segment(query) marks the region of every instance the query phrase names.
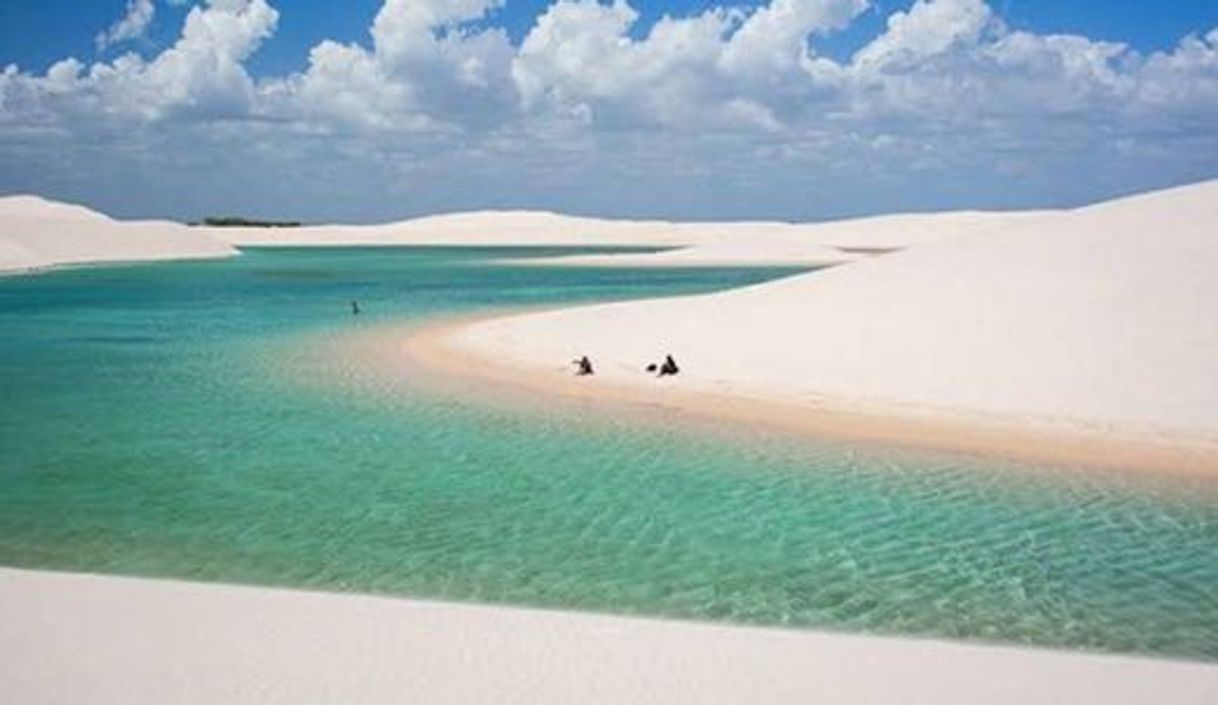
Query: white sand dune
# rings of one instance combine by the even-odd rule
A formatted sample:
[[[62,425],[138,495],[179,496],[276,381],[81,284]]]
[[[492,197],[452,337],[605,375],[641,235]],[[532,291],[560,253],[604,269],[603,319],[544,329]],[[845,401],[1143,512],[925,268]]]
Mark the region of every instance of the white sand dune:
[[[430,216],[379,225],[324,225],[293,228],[227,228],[205,229],[237,246],[347,246],[370,245],[469,246],[547,246],[612,245],[631,246],[673,246],[689,244],[690,237],[668,223],[637,221],[616,221],[578,218],[546,212],[524,211],[481,211]]]
[[[0,272],[27,272],[63,265],[112,262],[229,257],[237,253],[231,246],[207,233],[176,223],[161,221],[119,222],[85,208],[51,201],[31,196],[0,197]]]
[[[1046,213],[1039,211],[1013,212],[971,212],[964,211],[928,214],[899,214],[849,220],[799,224],[745,223],[672,224],[674,231],[690,233],[687,245],[657,253],[636,253],[562,256],[529,260],[532,264],[558,266],[634,267],[784,266],[818,267],[836,265],[929,243],[969,236],[981,236],[1032,221]]]
[[[31,196],[0,197],[0,271],[29,271],[69,264],[232,256],[240,246],[608,246],[669,248],[654,254],[588,255],[532,260],[535,264],[571,266],[640,266],[659,267],[736,266],[826,266],[928,242],[994,231],[1035,216],[1031,213],[956,213],[897,215],[827,223],[743,222],[709,222],[691,223],[597,219],[531,211],[486,211],[438,215],[379,225],[324,225],[293,228],[232,228],[190,227],[165,221],[118,221],[88,209]]]
[[[821,223],[745,222],[714,222],[690,223],[594,219],[531,211],[487,211],[441,215],[375,226],[319,226],[287,229],[237,228],[214,229],[209,232],[237,246],[431,245],[436,246],[632,246],[674,248],[664,252],[653,254],[582,255],[530,260],[534,264],[569,266],[752,266],[763,265],[820,266],[848,262],[869,254],[905,248],[917,244],[992,231],[1034,217],[1036,213],[993,213],[971,212],[900,215]]]
[[[655,380],[641,373],[642,366],[670,352],[684,365],[681,376],[665,385],[809,405],[831,402],[992,415],[1042,423],[1114,430],[1213,435],[1218,428],[1218,180],[1065,212],[1035,214],[977,232],[923,244],[900,252],[740,290],[695,297],[603,305],[517,316],[463,328],[452,341],[464,352],[525,368],[561,370],[574,355],[589,354],[598,365],[598,379],[638,386],[656,400],[663,396]]]
[[[0,569],[0,681],[5,701],[16,703],[227,703],[679,703],[926,703],[975,702],[993,705],[1050,702],[1107,705],[1158,702],[1186,705],[1218,702],[1218,669],[1215,665],[923,641],[757,629],[395,599]]]

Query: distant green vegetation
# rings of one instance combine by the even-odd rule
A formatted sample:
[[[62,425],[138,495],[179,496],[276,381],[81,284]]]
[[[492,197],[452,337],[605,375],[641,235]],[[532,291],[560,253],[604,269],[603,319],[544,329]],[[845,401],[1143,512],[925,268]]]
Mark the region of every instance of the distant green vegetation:
[[[296,221],[269,221],[243,218],[241,217],[225,216],[227,217],[209,217],[204,219],[201,224],[206,226],[217,227],[251,227],[274,228],[289,228],[300,227],[303,223]]]

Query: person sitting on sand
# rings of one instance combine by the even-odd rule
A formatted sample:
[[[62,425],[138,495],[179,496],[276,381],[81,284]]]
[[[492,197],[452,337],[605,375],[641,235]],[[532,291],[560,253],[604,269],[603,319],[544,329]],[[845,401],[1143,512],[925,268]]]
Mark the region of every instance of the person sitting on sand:
[[[589,358],[586,355],[572,362],[577,366],[577,376],[589,376],[594,374],[593,366]]]
[[[663,364],[660,366],[658,376],[662,377],[664,376],[677,375],[679,372],[679,368],[675,362],[674,358],[670,355],[666,355]]]

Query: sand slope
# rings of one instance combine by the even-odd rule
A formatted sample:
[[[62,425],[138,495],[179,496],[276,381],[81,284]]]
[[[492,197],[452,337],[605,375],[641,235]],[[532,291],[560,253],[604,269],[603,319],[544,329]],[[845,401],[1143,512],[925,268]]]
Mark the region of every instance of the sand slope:
[[[24,703],[446,703],[930,703],[966,702],[991,703],[1211,703],[1218,699],[1218,668],[1213,665],[882,638],[740,628],[528,610],[0,569],[0,684],[5,702]]]
[[[641,366],[671,351],[685,367],[675,386],[801,403],[833,401],[999,415],[1053,424],[1205,434],[1218,431],[1218,180],[1065,212],[1036,214],[1001,227],[924,244],[900,252],[745,289],[698,297],[605,305],[513,317],[467,327],[455,341],[463,350],[524,366],[559,369],[576,354],[592,355],[603,378],[656,388],[656,381],[640,373]]]
[[[175,223],[159,221],[119,222],[82,207],[54,202],[31,196],[0,197],[0,273],[32,271],[60,265],[110,262],[227,257],[237,253],[232,247],[209,234]]]

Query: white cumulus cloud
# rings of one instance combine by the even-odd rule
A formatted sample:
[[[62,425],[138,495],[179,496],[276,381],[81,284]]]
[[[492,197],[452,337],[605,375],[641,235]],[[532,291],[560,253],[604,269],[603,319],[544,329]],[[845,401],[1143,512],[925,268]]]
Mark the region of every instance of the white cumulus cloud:
[[[128,0],[125,15],[105,31],[98,34],[95,40],[98,50],[103,50],[112,45],[142,37],[153,20],[155,13],[155,6],[153,0]]]
[[[191,8],[175,43],[148,59],[132,52],[92,65],[68,57],[40,75],[7,66],[0,79],[0,188],[27,188],[23,181],[66,187],[96,169],[121,166],[175,195],[178,210],[223,198],[278,199],[328,212],[408,212],[496,203],[649,214],[779,215],[793,217],[918,206],[1040,204],[1073,201],[1218,174],[1218,27],[1181,38],[1178,44],[1150,54],[1080,35],[1016,31],[984,0],[920,0],[886,17],[881,30],[847,58],[820,51],[821,43],[879,7],[867,0],[772,0],[757,7],[724,5],[639,26],[640,13],[628,0],[552,0],[517,44],[489,20],[503,0],[383,0],[363,42],[323,40],[310,50],[307,63],[291,75],[250,77],[245,63],[275,32],[280,13],[266,0],[208,0]],[[105,33],[107,44],[140,35],[152,19],[152,2],[130,2],[126,17]],[[142,160],[180,153],[181,186],[172,168]],[[250,183],[231,193],[234,170]],[[212,192],[193,188],[211,178]]]
[[[86,66],[72,57],[54,64],[43,78],[18,72],[9,78],[1,106],[8,113],[37,114],[71,120],[91,115],[96,120],[133,117],[159,121],[177,115],[249,117],[254,109],[256,88],[242,64],[275,30],[279,13],[264,0],[209,0],[205,5],[193,7],[187,15],[179,40],[149,61],[132,52],[110,61]]]

